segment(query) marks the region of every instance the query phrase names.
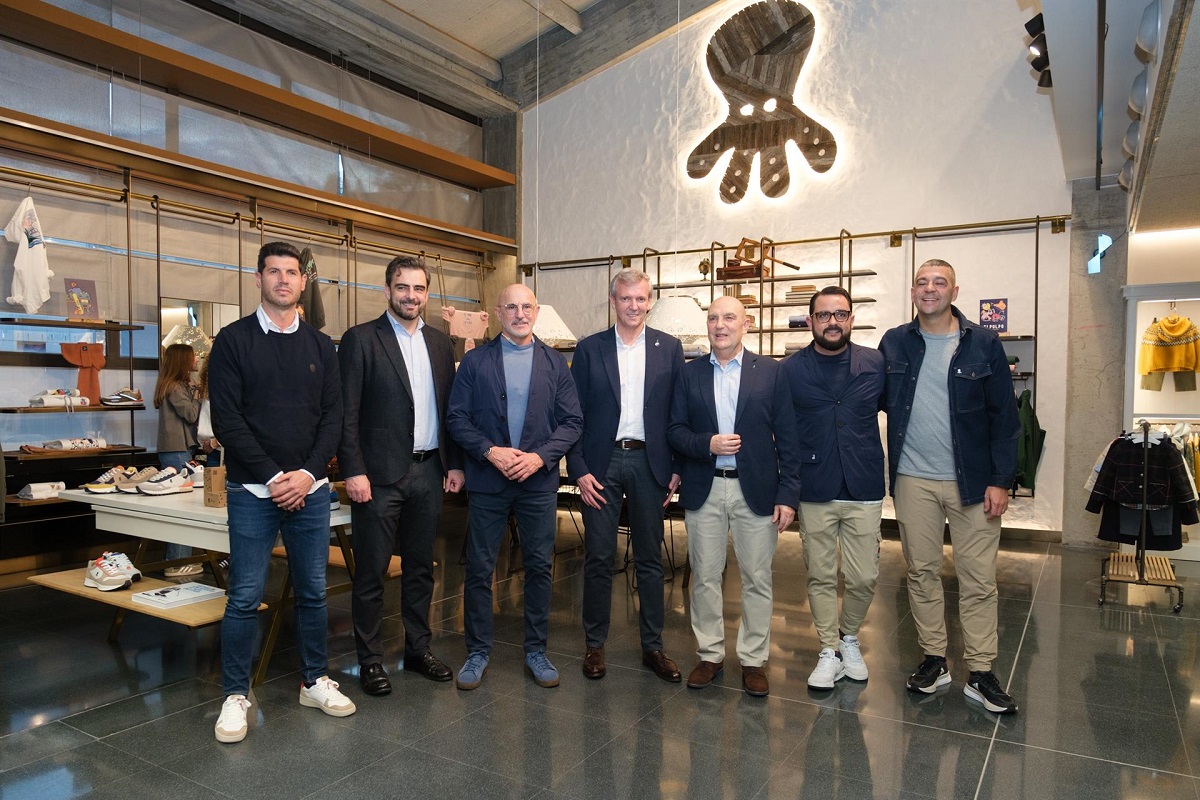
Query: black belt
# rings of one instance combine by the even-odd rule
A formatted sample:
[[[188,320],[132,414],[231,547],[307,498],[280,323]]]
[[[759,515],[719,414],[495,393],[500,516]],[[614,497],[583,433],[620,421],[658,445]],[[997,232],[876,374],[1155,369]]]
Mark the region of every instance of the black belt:
[[[430,450],[414,452],[412,455],[412,463],[421,463],[437,455],[439,449],[435,448]]]
[[[616,449],[627,450],[640,450],[645,449],[646,446],[644,441],[633,439],[620,439],[615,441],[614,446]]]
[[[738,478],[738,472],[737,468],[727,469],[718,468],[714,470],[714,476],[723,478],[736,479]]]

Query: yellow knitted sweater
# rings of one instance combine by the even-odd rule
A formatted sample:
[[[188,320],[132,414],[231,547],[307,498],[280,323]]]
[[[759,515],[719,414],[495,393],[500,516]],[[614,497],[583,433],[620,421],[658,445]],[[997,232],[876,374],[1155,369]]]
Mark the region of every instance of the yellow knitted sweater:
[[[1200,332],[1190,319],[1173,313],[1149,326],[1144,333],[1139,347],[1138,372],[1142,375],[1160,372],[1192,372],[1200,370]]]

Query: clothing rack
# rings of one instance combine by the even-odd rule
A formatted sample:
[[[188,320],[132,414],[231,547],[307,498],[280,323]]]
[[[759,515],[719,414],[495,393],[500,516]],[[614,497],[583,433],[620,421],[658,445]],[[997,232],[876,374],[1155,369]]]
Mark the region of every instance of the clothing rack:
[[[1184,593],[1182,584],[1177,580],[1173,563],[1167,557],[1146,555],[1146,542],[1149,526],[1149,489],[1146,477],[1148,473],[1151,424],[1143,418],[1139,423],[1142,439],[1142,485],[1141,522],[1134,554],[1115,552],[1102,562],[1099,605],[1103,606],[1106,600],[1107,585],[1111,580],[1143,586],[1162,586],[1169,592],[1173,588],[1178,592],[1178,601],[1172,608],[1173,613],[1180,613],[1183,607]]]

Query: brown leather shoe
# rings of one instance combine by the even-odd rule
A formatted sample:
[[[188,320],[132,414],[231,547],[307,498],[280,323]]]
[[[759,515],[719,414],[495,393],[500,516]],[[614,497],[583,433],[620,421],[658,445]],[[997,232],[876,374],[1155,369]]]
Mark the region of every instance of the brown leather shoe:
[[[687,686],[694,689],[701,689],[710,685],[723,671],[723,662],[718,663],[703,661],[702,659],[691,672],[688,677]]]
[[[761,666],[742,666],[742,679],[745,692],[750,695],[756,697],[766,697],[769,693],[769,685],[765,670],[766,665]]]
[[[659,678],[669,682],[678,683],[683,679],[676,663],[661,650],[643,652],[643,665],[650,668]]]
[[[599,647],[587,647],[584,659],[582,665],[582,671],[585,677],[591,679],[598,679],[603,678],[606,674],[606,666],[603,646]]]

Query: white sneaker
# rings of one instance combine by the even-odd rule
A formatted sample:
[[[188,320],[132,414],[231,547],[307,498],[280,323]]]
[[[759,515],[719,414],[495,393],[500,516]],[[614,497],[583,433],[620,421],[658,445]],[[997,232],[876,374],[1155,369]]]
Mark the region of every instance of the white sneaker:
[[[836,651],[831,648],[823,648],[820,652],[817,665],[808,678],[807,685],[813,689],[826,690],[834,688],[836,681],[845,676],[846,670]]]
[[[142,574],[139,569],[134,566],[132,562],[126,554],[122,552],[117,552],[105,551],[101,557],[114,565],[132,581],[135,582],[141,580]]]
[[[138,493],[154,496],[188,492],[192,491],[194,485],[191,477],[186,468],[181,473],[171,466],[161,470],[153,477],[138,485]]]
[[[850,635],[840,637],[839,650],[845,671],[845,676],[855,681],[866,681],[868,677],[868,670],[861,653],[857,636]]]
[[[164,577],[168,578],[185,577],[197,575],[203,573],[203,565],[196,563],[192,563],[174,567],[169,567],[164,570]]]
[[[227,743],[241,742],[247,734],[248,729],[247,718],[247,710],[252,704],[244,695],[230,695],[225,701],[215,727],[215,737],[218,742]]]
[[[113,591],[127,588],[131,586],[132,581],[124,572],[113,563],[104,558],[104,556],[90,562],[85,575],[84,582],[85,587],[97,589],[101,591]]]
[[[195,488],[202,488],[204,485],[204,466],[194,461],[190,461],[185,466],[185,472],[189,473]]]
[[[115,485],[118,492],[133,494],[138,494],[138,486],[156,475],[159,471],[158,467],[146,466],[132,475],[123,475],[118,477]]]
[[[312,687],[306,687],[302,684],[300,690],[299,701],[302,706],[321,709],[326,714],[337,717],[345,717],[355,713],[356,707],[352,701],[339,691],[339,684],[325,676],[321,676]]]
[[[117,481],[130,479],[136,472],[135,468],[117,465],[111,468],[92,481],[85,483],[82,487],[86,492],[100,494],[113,493],[117,491]]]

